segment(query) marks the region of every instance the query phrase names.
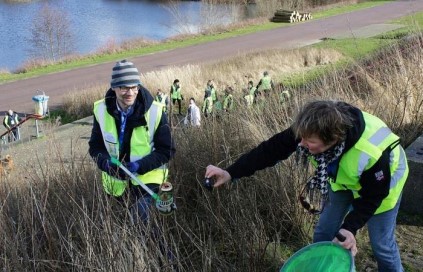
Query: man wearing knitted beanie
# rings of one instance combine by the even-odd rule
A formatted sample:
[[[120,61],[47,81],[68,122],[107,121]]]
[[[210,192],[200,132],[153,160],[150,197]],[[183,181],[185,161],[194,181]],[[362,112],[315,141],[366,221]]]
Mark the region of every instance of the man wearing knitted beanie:
[[[89,152],[102,172],[102,179],[103,187],[106,193],[120,200],[124,199],[127,194],[134,202],[130,208],[133,219],[136,223],[148,223],[149,211],[153,202],[152,197],[140,186],[129,178],[117,165],[112,162],[111,158],[118,159],[131,172],[135,175],[156,194],[161,184],[166,181],[168,173],[167,164],[175,151],[171,138],[171,134],[166,113],[162,110],[163,105],[155,101],[149,91],[141,85],[139,72],[132,62],[123,60],[116,63],[112,70],[110,86],[104,98],[94,103],[94,120],[91,137],[89,141]]]

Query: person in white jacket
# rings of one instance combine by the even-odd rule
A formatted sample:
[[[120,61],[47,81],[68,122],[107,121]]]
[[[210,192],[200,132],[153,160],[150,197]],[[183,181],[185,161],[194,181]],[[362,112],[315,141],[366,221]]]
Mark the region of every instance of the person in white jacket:
[[[184,124],[189,126],[198,127],[200,126],[201,118],[200,110],[198,106],[195,104],[195,100],[194,98],[190,98],[188,107],[187,114],[184,120]]]

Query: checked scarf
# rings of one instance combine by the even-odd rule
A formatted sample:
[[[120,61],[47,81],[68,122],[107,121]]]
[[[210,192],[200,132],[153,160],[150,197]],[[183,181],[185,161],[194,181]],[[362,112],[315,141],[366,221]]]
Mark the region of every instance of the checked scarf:
[[[315,170],[314,176],[307,181],[308,189],[314,189],[315,187],[320,190],[323,196],[327,196],[328,192],[328,171],[327,169],[329,164],[337,159],[342,153],[345,147],[345,143],[344,141],[339,144],[333,147],[322,153],[316,154],[311,154],[307,148],[298,144],[296,152],[296,157],[297,165],[301,160],[303,165],[307,164],[309,156],[313,157],[317,163],[317,166]]]

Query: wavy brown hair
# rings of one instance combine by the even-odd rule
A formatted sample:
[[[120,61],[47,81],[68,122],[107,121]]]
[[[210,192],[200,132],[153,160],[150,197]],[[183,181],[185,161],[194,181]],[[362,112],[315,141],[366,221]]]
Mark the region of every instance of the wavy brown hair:
[[[306,104],[300,111],[296,117],[292,126],[294,132],[297,138],[307,138],[311,136],[316,136],[326,144],[343,141],[346,137],[347,130],[353,126],[353,120],[349,113],[350,105],[344,102],[328,100],[324,100],[322,101],[313,101]]]

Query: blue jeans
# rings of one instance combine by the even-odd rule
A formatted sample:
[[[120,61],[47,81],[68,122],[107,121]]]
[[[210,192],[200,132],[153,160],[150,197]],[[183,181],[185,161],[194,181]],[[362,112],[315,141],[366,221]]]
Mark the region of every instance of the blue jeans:
[[[173,252],[162,237],[161,228],[156,225],[152,225],[150,230],[151,232],[150,234],[144,233],[147,229],[149,223],[150,213],[152,209],[155,209],[155,202],[150,194],[149,194],[143,189],[139,186],[131,186],[131,193],[135,199],[135,202],[131,209],[131,213],[134,224],[141,224],[145,226],[145,228],[141,228],[144,235],[151,236],[158,244],[162,254],[167,256],[167,258],[170,263],[175,262],[176,258]],[[160,185],[156,184],[146,184],[153,192],[157,194],[159,190]],[[177,269],[174,270],[177,271]]]
[[[155,204],[152,196],[139,186],[132,186],[130,189],[131,195],[135,198],[135,202],[131,210],[131,214],[133,218],[134,223],[141,223],[147,226],[149,220],[150,210],[153,209]],[[158,193],[159,189],[159,184],[146,184],[154,193]]]
[[[372,216],[367,223],[368,231],[372,249],[378,264],[378,270],[385,272],[399,272],[404,271],[401,262],[400,256],[395,237],[396,219],[401,199],[401,197],[393,209],[383,213]],[[329,189],[329,198],[320,217],[314,232],[313,242],[326,241],[331,241],[335,236],[342,224],[344,218],[348,212],[352,208],[351,204],[353,200],[352,192],[347,190],[335,192]]]

